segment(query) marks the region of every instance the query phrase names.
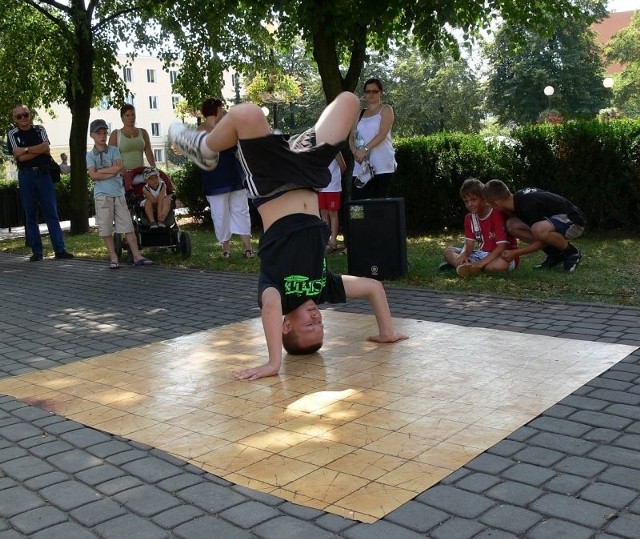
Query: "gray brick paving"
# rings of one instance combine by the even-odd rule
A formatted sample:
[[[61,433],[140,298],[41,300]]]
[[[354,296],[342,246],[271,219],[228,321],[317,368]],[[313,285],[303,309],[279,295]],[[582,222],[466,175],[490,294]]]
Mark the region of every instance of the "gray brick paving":
[[[640,351],[635,352],[451,475],[374,524],[365,524],[285,501],[280,498],[229,483],[151,447],[89,428],[15,399],[0,395],[0,539],[31,537],[51,539],[57,537],[222,538],[307,539],[337,537],[356,539],[396,538],[479,539],[588,539],[639,538],[640,518]],[[157,266],[140,271],[125,267],[119,272],[106,271],[103,262],[76,260],[63,264],[31,264],[23,257],[0,253],[0,285],[4,293],[0,321],[0,379],[183,335],[259,315],[255,303],[256,276],[170,269]],[[616,306],[516,300],[471,294],[457,295],[387,286],[394,316],[541,335],[640,345],[640,309]],[[141,284],[160,281],[179,283],[179,294],[167,296],[161,288],[151,302],[131,302]],[[364,301],[354,301],[335,309],[347,312],[370,312]],[[150,317],[147,304],[156,309]]]

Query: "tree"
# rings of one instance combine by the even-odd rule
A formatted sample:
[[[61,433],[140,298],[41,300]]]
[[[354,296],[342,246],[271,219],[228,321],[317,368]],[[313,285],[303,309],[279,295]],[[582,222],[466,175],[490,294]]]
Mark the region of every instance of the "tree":
[[[464,59],[455,60],[451,57],[438,59],[426,57],[415,49],[408,48],[398,51],[397,62],[393,68],[388,93],[393,102],[396,119],[394,130],[396,134],[406,136],[431,134],[440,131],[477,132],[480,128],[482,113],[482,99],[478,80]]]
[[[2,104],[9,109],[14,102],[23,101],[31,107],[48,106],[55,101],[63,102],[69,107],[72,118],[69,143],[71,158],[71,232],[75,234],[88,231],[88,196],[86,166],[86,143],[91,105],[95,103],[96,97],[109,96],[123,99],[125,87],[115,70],[118,39],[122,40],[131,32],[144,33],[143,12],[150,16],[163,1],[141,0],[136,1],[72,0],[66,2],[54,0],[1,0],[0,7],[2,11],[0,45],[4,52],[0,58],[0,83]]]
[[[69,143],[71,159],[71,233],[76,234],[88,231],[88,196],[86,166],[86,142],[91,106],[104,97],[117,106],[124,102],[126,88],[118,69],[117,53],[120,45],[125,43],[134,50],[160,50],[167,63],[183,58],[188,67],[177,83],[176,91],[184,90],[190,97],[218,95],[221,85],[221,73],[232,59],[242,59],[250,53],[255,17],[264,18],[264,13],[258,9],[243,13],[243,3],[221,0],[215,3],[216,10],[204,9],[201,0],[0,0],[0,102],[6,110],[20,100],[32,107],[46,107],[55,102],[63,102],[69,107],[72,118]],[[246,18],[238,18],[234,14],[246,14]],[[219,59],[224,55],[229,59],[225,63]],[[199,70],[189,69],[195,62]],[[195,97],[190,103],[200,103]]]
[[[609,42],[606,49],[607,57],[610,61],[624,63],[624,69],[616,78],[614,85],[614,104],[625,112],[628,116],[636,118],[640,117],[640,12],[636,12],[631,21],[630,25],[617,33]]]
[[[521,124],[535,121],[543,110],[550,108],[557,109],[566,118],[587,117],[592,118],[606,103],[607,95],[602,83],[604,70],[600,51],[593,33],[585,22],[569,20],[557,22],[550,37],[539,35],[520,26],[505,23],[497,33],[494,41],[487,46],[488,68],[487,100],[489,109],[495,113],[503,124],[513,121]],[[514,35],[525,37],[526,44],[510,55],[510,50]],[[543,91],[546,86],[554,87],[552,97],[546,96]]]
[[[460,28],[466,41],[480,30],[487,27],[499,16],[513,24],[517,23],[526,28],[543,32],[552,26],[552,21],[573,18],[589,21],[602,14],[602,1],[585,1],[578,4],[572,0],[520,0],[516,1],[490,0],[483,2],[471,0],[281,0],[277,3],[259,2],[263,6],[271,6],[276,28],[276,38],[286,42],[301,34],[317,63],[326,100],[330,101],[341,91],[355,89],[367,57],[367,50],[387,51],[393,42],[415,42],[425,51],[438,53],[449,50],[457,57],[458,41],[451,28]]]

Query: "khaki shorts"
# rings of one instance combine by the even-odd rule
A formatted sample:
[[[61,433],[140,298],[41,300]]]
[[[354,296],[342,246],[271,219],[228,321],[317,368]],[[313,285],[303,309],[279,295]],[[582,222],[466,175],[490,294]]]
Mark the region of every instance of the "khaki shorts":
[[[95,203],[96,215],[95,220],[98,231],[100,237],[110,236],[114,231],[114,222],[115,224],[115,233],[128,233],[133,231],[133,225],[128,207],[124,196],[114,197],[104,195],[100,195],[95,198]]]

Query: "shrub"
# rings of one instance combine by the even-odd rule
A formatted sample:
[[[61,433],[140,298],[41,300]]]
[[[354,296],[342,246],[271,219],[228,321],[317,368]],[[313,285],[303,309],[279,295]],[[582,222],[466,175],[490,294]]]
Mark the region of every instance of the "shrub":
[[[460,229],[465,210],[457,192],[466,177],[475,177],[485,182],[493,178],[502,180],[513,190],[534,186],[560,194],[575,202],[587,215],[589,227],[597,229],[634,228],[640,220],[640,121],[627,120],[593,121],[571,121],[559,124],[528,125],[514,130],[510,138],[483,138],[476,134],[442,133],[436,135],[395,139],[398,167],[390,195],[405,197],[408,230],[412,232],[427,232],[449,227]]]

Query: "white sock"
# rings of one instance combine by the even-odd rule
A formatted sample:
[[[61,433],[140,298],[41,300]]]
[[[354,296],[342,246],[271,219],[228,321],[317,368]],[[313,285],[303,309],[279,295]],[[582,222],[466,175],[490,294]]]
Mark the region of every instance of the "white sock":
[[[202,155],[206,158],[211,158],[215,157],[218,153],[210,149],[206,143],[206,136],[205,136],[201,138],[199,148]]]

